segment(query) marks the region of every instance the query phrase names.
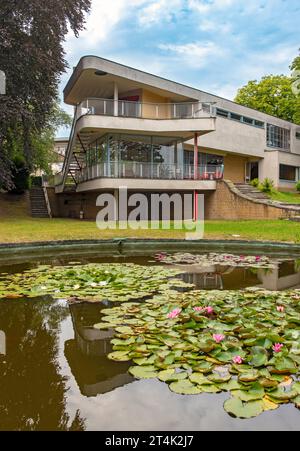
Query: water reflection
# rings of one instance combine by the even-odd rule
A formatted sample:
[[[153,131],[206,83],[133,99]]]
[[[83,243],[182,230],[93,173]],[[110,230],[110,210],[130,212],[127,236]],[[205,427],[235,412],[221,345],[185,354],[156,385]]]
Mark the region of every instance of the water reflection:
[[[113,332],[96,330],[91,326],[100,320],[101,304],[75,304],[68,306],[63,302],[54,301],[50,299],[40,299],[0,301],[0,430],[201,430],[299,430],[300,412],[291,405],[285,405],[273,412],[269,412],[250,420],[232,419],[223,409],[223,403],[229,394],[189,396],[182,396],[171,392],[167,385],[157,380],[136,381],[128,373],[129,362],[118,363],[108,360],[106,356],[111,349],[110,340]],[[215,265],[205,269],[191,270],[182,276],[185,280],[196,284],[197,288],[239,289],[249,286],[258,286],[273,290],[300,287],[300,273],[296,262],[290,259],[273,270],[224,267]],[[17,271],[16,266],[10,270]]]
[[[230,290],[241,289],[255,286],[269,290],[281,290],[300,287],[300,276],[299,267],[297,261],[291,260],[283,262],[275,268],[246,268],[218,265],[211,265],[206,267],[196,266],[179,266],[185,271],[181,277],[186,282],[193,283],[197,289],[211,290],[212,289],[226,289]]]
[[[77,411],[71,419],[65,409],[66,386],[64,377],[60,373],[60,369],[57,359],[59,326],[62,319],[68,315],[68,309],[59,304],[44,300],[16,301],[1,301],[0,329],[5,334],[6,344],[5,355],[0,355],[0,430],[84,430],[84,423]]]
[[[96,330],[92,327],[95,322],[99,322],[100,314],[100,309],[99,305],[81,304],[70,305],[74,334],[74,339],[66,340],[64,350],[65,356],[82,394],[86,396],[93,396],[111,391],[115,388],[129,383],[133,381],[133,377],[129,375],[128,369],[131,365],[126,362],[115,362],[108,360],[106,356],[112,349],[110,341],[113,336],[113,331]]]

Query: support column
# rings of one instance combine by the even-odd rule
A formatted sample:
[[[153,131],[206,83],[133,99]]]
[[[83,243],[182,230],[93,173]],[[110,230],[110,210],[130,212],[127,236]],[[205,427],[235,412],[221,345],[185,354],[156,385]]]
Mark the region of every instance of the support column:
[[[116,82],[114,84],[114,116],[118,116],[118,103],[119,97],[118,86]]]
[[[198,180],[198,135],[199,134],[195,133],[194,138],[194,180]],[[194,221],[197,221],[198,217],[198,191],[196,190],[194,190],[194,210],[193,217]]]

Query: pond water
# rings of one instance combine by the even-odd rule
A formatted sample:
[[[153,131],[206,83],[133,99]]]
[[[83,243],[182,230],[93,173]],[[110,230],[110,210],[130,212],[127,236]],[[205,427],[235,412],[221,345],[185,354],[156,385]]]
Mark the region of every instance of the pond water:
[[[168,385],[156,379],[146,380],[136,380],[127,371],[131,364],[127,362],[113,362],[105,356],[112,350],[110,340],[112,336],[109,331],[97,330],[92,327],[101,318],[101,309],[108,305],[83,303],[70,305],[64,300],[53,301],[49,296],[45,298],[0,300],[0,430],[200,430],[300,430],[300,411],[291,404],[281,405],[278,410],[265,412],[258,417],[246,420],[232,418],[223,409],[223,402],[229,398],[229,393],[193,395],[188,396],[178,395],[169,390]],[[238,289],[257,286],[272,290],[300,287],[300,274],[296,260],[287,260],[275,269],[262,269],[236,268],[214,265],[208,268],[186,268],[181,277],[185,281],[194,283],[198,289]],[[143,265],[159,265],[149,257],[118,257],[104,258],[72,256],[72,259],[39,259],[32,263],[22,262],[11,265],[0,262],[0,273],[20,272],[40,264],[63,265],[75,260],[82,263],[95,262],[132,262]]]

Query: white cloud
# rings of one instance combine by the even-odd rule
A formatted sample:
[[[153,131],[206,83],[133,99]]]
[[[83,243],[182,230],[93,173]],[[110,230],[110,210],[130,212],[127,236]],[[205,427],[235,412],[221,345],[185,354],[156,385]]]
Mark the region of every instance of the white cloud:
[[[214,43],[209,41],[207,42],[197,42],[184,44],[180,45],[172,44],[160,44],[159,47],[161,49],[173,53],[180,58],[181,62],[187,64],[192,67],[202,67],[206,65],[211,58],[221,53],[221,49]]]
[[[236,0],[213,0],[209,1],[201,0],[188,0],[188,2],[189,8],[202,14],[204,14],[217,10],[222,10],[227,8],[231,6],[238,1]]]
[[[80,34],[78,40],[74,37],[73,33],[69,32],[65,45],[65,49],[69,58],[74,53],[81,49],[85,50],[85,54],[87,48],[95,48],[102,42],[109,38],[112,39],[114,38],[112,31],[117,25],[117,24],[138,7],[148,3],[147,0],[120,0],[92,0],[92,6],[91,11],[87,18],[85,29]]]
[[[218,34],[223,33],[230,33],[232,30],[232,26],[228,23],[219,23],[208,19],[206,20],[202,20],[200,23],[199,28],[201,31],[208,32],[217,32]]]
[[[150,26],[155,23],[165,21],[171,21],[174,16],[178,16],[181,12],[184,5],[184,0],[154,0],[150,1],[148,0],[147,3],[150,3],[141,10],[139,17],[139,24],[146,26]]]

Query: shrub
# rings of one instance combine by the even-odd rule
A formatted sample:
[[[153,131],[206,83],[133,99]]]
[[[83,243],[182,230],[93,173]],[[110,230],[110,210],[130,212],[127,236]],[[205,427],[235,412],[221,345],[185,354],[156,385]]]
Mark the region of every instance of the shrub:
[[[258,178],[256,178],[252,180],[251,179],[250,183],[252,186],[257,188],[259,187],[259,183],[260,183]]]
[[[24,191],[28,189],[30,184],[29,179],[29,172],[26,165],[25,161],[22,157],[16,156],[13,161],[14,165],[12,172],[14,187],[10,192],[14,193],[15,194],[22,194]]]
[[[300,191],[300,180],[299,180],[296,185],[296,189],[299,193]]]
[[[261,186],[261,191],[262,191],[266,193],[271,193],[273,191],[274,187],[274,181],[268,178],[265,178],[262,183]]]

